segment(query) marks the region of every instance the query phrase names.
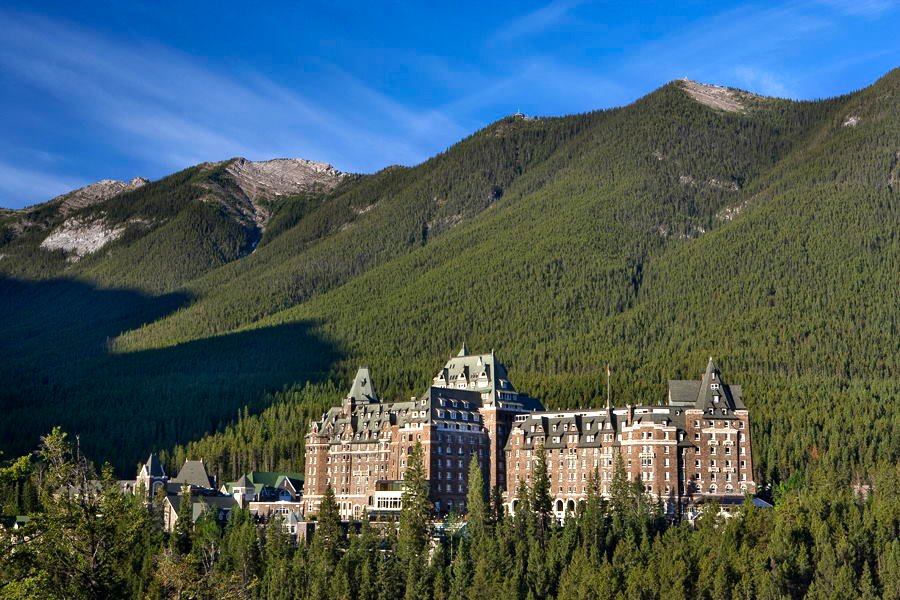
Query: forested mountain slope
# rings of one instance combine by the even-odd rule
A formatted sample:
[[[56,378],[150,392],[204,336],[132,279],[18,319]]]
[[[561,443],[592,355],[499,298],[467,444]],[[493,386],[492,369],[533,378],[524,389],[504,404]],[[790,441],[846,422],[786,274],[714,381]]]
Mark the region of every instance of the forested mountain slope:
[[[4,345],[2,404],[13,418],[0,425],[0,437],[12,452],[27,447],[54,422],[80,432],[97,453],[127,467],[148,450],[190,439],[219,426],[248,403],[252,413],[274,400],[261,394],[308,380],[325,384],[275,395],[275,407],[191,448],[225,477],[256,466],[295,465],[307,415],[336,400],[349,371],[366,362],[387,398],[420,391],[443,359],[465,339],[471,347],[496,348],[518,385],[555,406],[597,405],[603,386],[601,364],[612,363],[614,402],[662,401],[666,378],[694,377],[713,353],[729,380],[743,384],[754,418],[757,464],[765,481],[784,477],[814,455],[826,454],[847,469],[863,471],[874,462],[899,459],[898,443],[891,435],[897,418],[898,290],[900,286],[897,154],[900,150],[900,71],[893,71],[866,90],[821,102],[791,102],[680,82],[671,83],[627,107],[563,118],[500,120],[418,167],[345,178],[330,192],[298,199],[274,212],[256,250],[183,276],[143,285],[136,273],[155,271],[135,256],[78,271],[92,283],[32,281],[39,272],[25,269],[0,284],[4,303],[37,302],[39,307],[1,317]],[[136,308],[121,315],[98,309],[93,326],[71,311],[73,294],[89,306],[123,293]],[[111,292],[111,282],[138,288],[133,292]],[[80,355],[73,366],[64,347]],[[241,249],[240,235],[224,235]],[[173,177],[198,177],[191,170]]]
[[[240,158],[198,165],[155,182],[137,178],[128,183],[104,180],[30,208],[0,213],[0,275],[45,279],[51,276],[90,278],[109,286],[129,286],[156,293],[170,291],[212,269],[250,253],[269,229],[278,230],[286,218],[315,204],[351,177],[326,164],[298,159],[279,159],[257,163]]]
[[[376,269],[333,292],[262,321],[266,326],[313,318],[322,321],[324,335],[342,346],[350,357],[345,372],[363,360],[397,397],[418,389],[455,344],[464,339],[472,346],[495,347],[511,365],[517,383],[555,406],[599,405],[604,384],[600,366],[609,360],[615,367],[614,393],[622,401],[663,401],[666,378],[695,377],[708,354],[716,354],[731,380],[743,383],[755,416],[760,468],[768,478],[783,476],[805,461],[809,452],[832,451],[847,468],[869,464],[878,456],[896,461],[899,443],[890,435],[897,418],[898,225],[897,192],[889,184],[891,157],[900,143],[896,71],[870,89],[836,101],[790,106],[776,118],[804,125],[795,139],[765,147],[753,131],[757,120],[773,123],[765,108],[739,116],[708,112],[701,132],[684,131],[690,154],[653,130],[615,140],[609,133],[587,140],[548,186],[421,250]],[[704,196],[697,186],[678,185],[684,172],[696,180],[741,178],[741,190]],[[691,113],[692,109],[674,89],[666,115]],[[733,122],[744,131],[729,137],[715,124]],[[613,117],[627,121],[651,97]],[[776,159],[769,169],[763,160],[747,161],[755,153]],[[857,126],[843,126],[849,114],[859,117]],[[639,160],[657,149],[664,159]],[[613,121],[610,128],[625,128],[628,124]],[[652,127],[652,116],[639,121]]]

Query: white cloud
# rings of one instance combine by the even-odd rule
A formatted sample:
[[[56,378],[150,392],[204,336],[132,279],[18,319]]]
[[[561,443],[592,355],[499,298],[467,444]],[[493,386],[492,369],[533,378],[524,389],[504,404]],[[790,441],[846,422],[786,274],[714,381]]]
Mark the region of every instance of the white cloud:
[[[240,155],[255,159],[292,155],[331,162],[343,170],[368,171],[396,162],[416,163],[436,150],[434,135],[461,134],[463,130],[445,115],[432,110],[419,110],[404,106],[345,73],[334,71],[330,74],[351,92],[339,99],[340,106],[326,106],[295,90],[273,82],[258,72],[219,73],[176,51],[153,43],[125,43],[96,35],[89,31],[43,19],[0,11],[0,24],[5,33],[0,40],[0,67],[51,98],[104,134],[104,141],[124,154],[173,170],[205,161]]]
[[[492,35],[487,42],[489,46],[500,44],[507,44],[528,36],[539,33],[566,20],[571,10],[584,0],[554,0],[547,5],[512,20]]]
[[[877,17],[898,7],[900,3],[895,0],[819,0],[820,3],[835,10],[852,16],[863,17]]]
[[[4,161],[0,161],[0,197],[8,198],[14,200],[16,205],[26,206],[45,201],[76,188],[84,186],[88,183],[75,178],[61,177],[51,172],[18,166]]]
[[[737,83],[737,87],[750,90],[763,95],[784,98],[795,98],[796,94],[790,90],[787,84],[779,80],[778,76],[759,68],[751,66],[737,66],[734,71]]]

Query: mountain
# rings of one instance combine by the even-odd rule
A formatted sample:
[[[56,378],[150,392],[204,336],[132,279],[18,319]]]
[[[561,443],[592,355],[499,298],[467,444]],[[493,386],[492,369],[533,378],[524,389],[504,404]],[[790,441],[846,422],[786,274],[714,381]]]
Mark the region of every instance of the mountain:
[[[327,164],[301,159],[277,159],[258,163],[237,157],[228,161],[205,163],[153,183],[138,177],[127,183],[107,179],[26,209],[0,214],[0,237],[4,260],[0,261],[0,273],[28,278],[83,277],[160,292],[170,290],[214,268],[250,253],[265,233],[271,217],[284,207],[286,213],[297,208],[282,206],[288,197],[291,205],[305,205],[330,192],[349,176]]]
[[[743,384],[751,411],[761,480],[779,480],[824,452],[853,472],[900,455],[891,433],[897,389],[898,190],[900,70],[893,70],[867,89],[819,102],[792,102],[689,81],[675,81],[625,107],[564,117],[507,116],[416,167],[392,167],[371,175],[347,175],[311,164],[301,187],[293,174],[300,163],[231,161],[203,164],[64,215],[51,203],[0,218],[1,331],[0,404],[7,412],[0,436],[8,453],[23,451],[55,422],[82,433],[82,443],[126,472],[144,453],[222,430],[190,447],[222,475],[232,476],[242,467],[295,460],[309,412],[336,400],[350,372],[365,362],[385,395],[399,397],[420,391],[434,370],[461,342],[499,352],[517,385],[557,407],[597,404],[606,384],[599,365],[613,364],[613,395],[616,402],[662,401],[667,378],[693,377],[712,353],[730,381]],[[79,260],[39,244],[72,218],[125,232]],[[246,406],[237,425],[227,425]]]

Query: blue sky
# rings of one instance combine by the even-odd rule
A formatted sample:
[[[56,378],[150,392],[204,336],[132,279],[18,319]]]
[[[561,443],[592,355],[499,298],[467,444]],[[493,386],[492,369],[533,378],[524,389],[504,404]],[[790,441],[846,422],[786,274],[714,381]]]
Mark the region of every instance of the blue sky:
[[[684,77],[770,95],[807,99],[836,95],[866,86],[900,63],[900,2],[891,0],[828,0],[782,3],[628,3],[563,1],[450,3],[378,2],[303,4],[155,2],[21,2],[5,0],[0,17],[0,206],[21,207],[103,178],[128,179],[139,175],[154,179],[196,163],[241,156],[256,160],[289,156],[326,161],[345,171],[371,172],[392,164],[414,165],[500,117],[519,110],[532,115],[557,115],[627,104],[672,79]]]

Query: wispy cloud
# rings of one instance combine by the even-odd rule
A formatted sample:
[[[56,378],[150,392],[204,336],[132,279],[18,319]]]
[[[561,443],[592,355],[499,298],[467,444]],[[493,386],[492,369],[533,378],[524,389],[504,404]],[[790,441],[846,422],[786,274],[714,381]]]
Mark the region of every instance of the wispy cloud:
[[[623,62],[623,70],[656,79],[657,83],[685,76],[705,82],[742,87],[758,93],[788,97],[794,96],[795,90],[785,82],[791,81],[791,73],[784,71],[791,59],[804,51],[804,42],[835,28],[834,22],[819,11],[809,10],[809,4],[791,3],[772,6],[744,5],[699,19],[687,27],[646,45]]]
[[[23,205],[34,204],[57,196],[73,189],[81,187],[87,183],[76,178],[61,177],[51,172],[24,167],[0,160],[0,197],[18,198]]]
[[[555,0],[540,8],[510,21],[491,36],[487,42],[489,46],[501,44],[507,44],[528,36],[536,34],[564,22],[574,8],[581,4],[584,0]]]
[[[104,136],[102,141],[124,153],[172,170],[200,162],[240,155],[260,160],[277,156],[300,156],[329,161],[346,170],[367,171],[383,166],[380,161],[415,163],[434,151],[434,132],[463,132],[450,118],[433,110],[408,108],[348,74],[334,70],[333,74],[351,92],[329,105],[272,81],[257,71],[219,73],[170,48],[153,43],[127,43],[97,35],[91,31],[37,17],[0,11],[0,23],[5,34],[0,39],[0,68],[26,85],[56,99],[62,108],[95,127]]]
[[[900,4],[897,0],[819,0],[820,3],[838,11],[852,16],[875,17],[891,11],[897,8]]]
[[[787,98],[795,96],[786,83],[780,80],[777,75],[766,71],[757,67],[749,66],[736,66],[734,72],[738,87],[752,90],[757,93],[764,95],[778,97]]]
[[[498,115],[508,114],[520,110],[539,116],[550,116],[543,107],[550,105],[556,106],[557,114],[564,114],[607,107],[633,100],[631,92],[622,83],[589,70],[561,63],[548,56],[532,56],[521,60],[508,76],[496,78],[486,85],[477,88],[442,107],[445,112],[456,114],[468,114],[482,110],[486,107],[495,107]]]

